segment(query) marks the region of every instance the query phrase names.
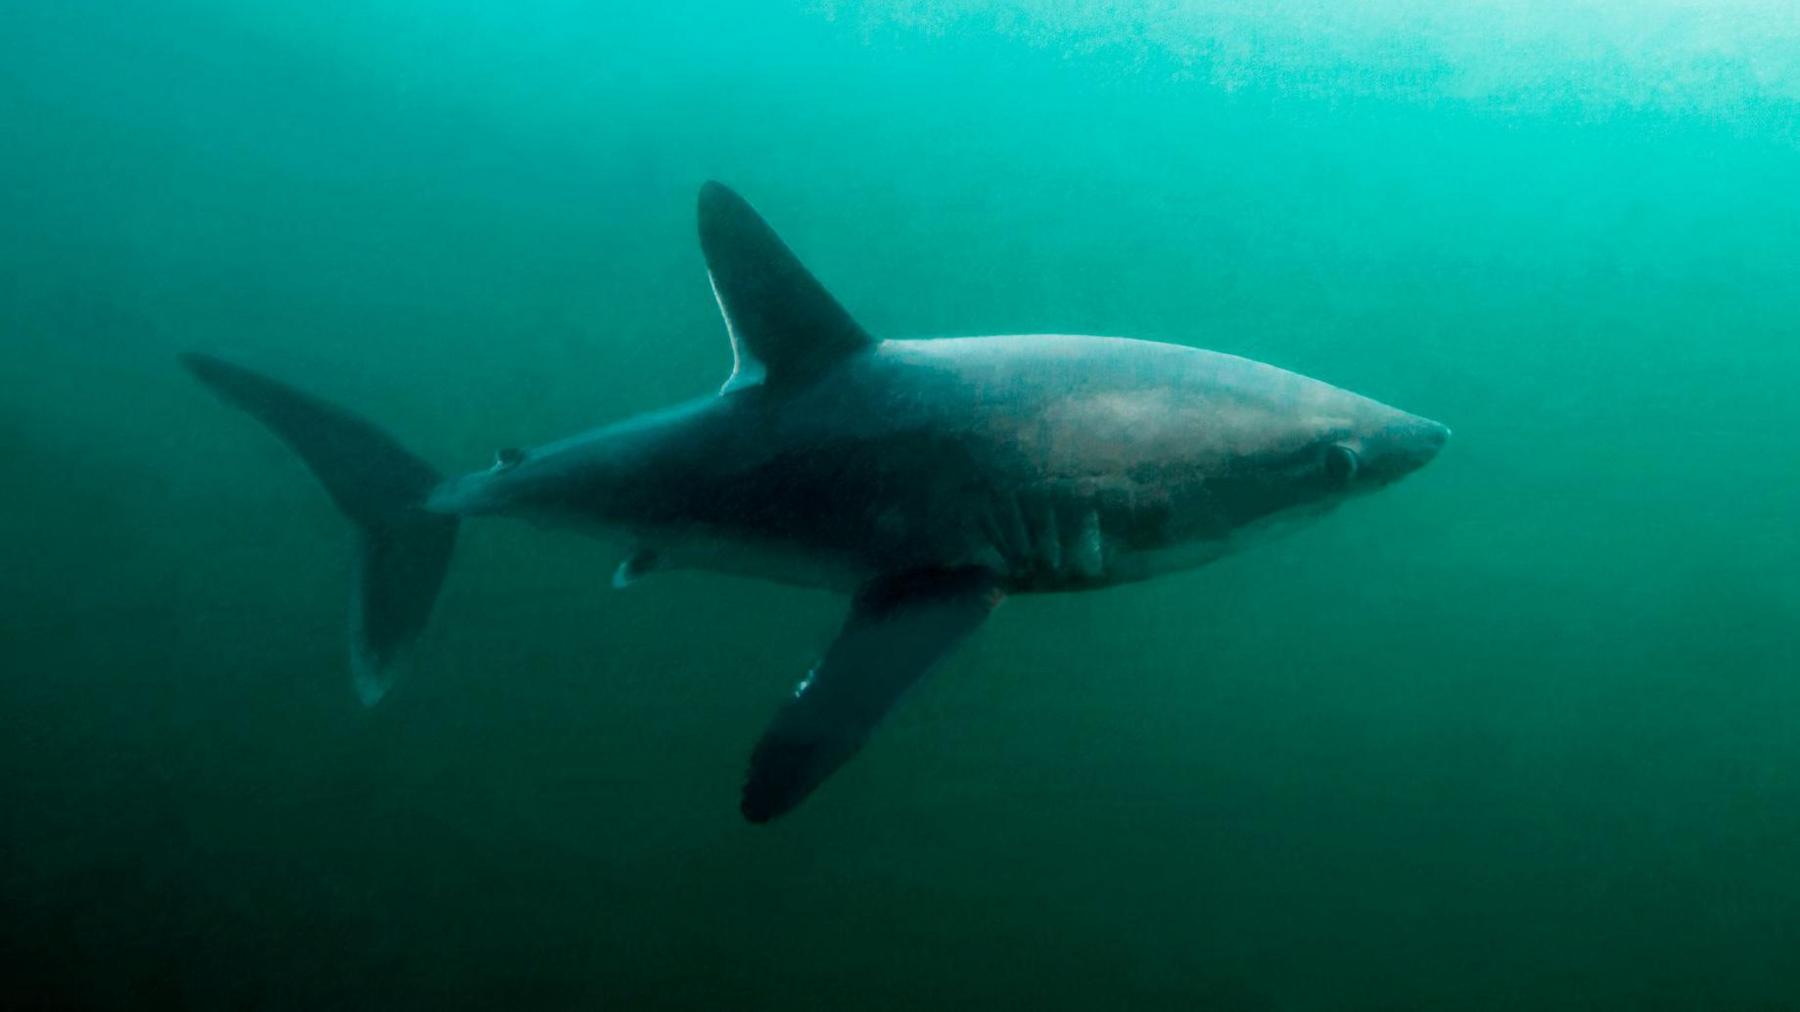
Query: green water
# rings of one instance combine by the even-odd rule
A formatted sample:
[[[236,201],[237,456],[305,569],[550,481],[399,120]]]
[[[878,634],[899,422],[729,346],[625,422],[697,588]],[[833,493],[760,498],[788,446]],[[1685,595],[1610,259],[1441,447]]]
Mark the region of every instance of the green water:
[[[0,11],[0,1007],[190,1009],[1700,1009],[1800,1007],[1800,451],[1800,23],[1787,3],[1280,5],[1258,14],[1220,3],[658,4],[647,14],[590,3],[14,2]],[[357,708],[344,670],[348,529],[293,457],[174,367],[188,347],[239,357],[358,408],[446,469],[715,388],[730,360],[693,237],[693,191],[716,176],[746,193],[872,332],[900,336],[1058,330],[1168,339],[1254,356],[1449,422],[1454,443],[1423,473],[1294,537],[1194,573],[1099,594],[1016,600],[900,711],[868,750],[788,820],[755,829],[735,812],[744,759],[767,717],[841,619],[835,597],[705,575],[667,574],[614,594],[610,547],[508,523],[470,524],[413,674],[378,711]]]

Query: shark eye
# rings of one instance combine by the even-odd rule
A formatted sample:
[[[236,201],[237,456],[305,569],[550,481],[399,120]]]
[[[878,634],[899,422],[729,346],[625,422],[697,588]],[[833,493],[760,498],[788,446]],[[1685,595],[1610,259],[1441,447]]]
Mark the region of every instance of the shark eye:
[[[1334,488],[1347,487],[1355,477],[1359,468],[1359,459],[1357,454],[1346,446],[1334,444],[1326,448],[1324,467],[1327,478]]]

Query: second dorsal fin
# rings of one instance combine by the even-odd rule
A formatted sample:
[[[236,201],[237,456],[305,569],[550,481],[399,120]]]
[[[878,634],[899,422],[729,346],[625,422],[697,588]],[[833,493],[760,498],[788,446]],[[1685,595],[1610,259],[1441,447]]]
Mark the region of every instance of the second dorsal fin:
[[[708,182],[701,188],[698,201],[699,236],[712,285],[726,323],[735,355],[734,370],[725,390],[762,380],[772,387],[787,387],[807,382],[839,359],[877,343],[810,273],[773,230],[744,199],[719,182]]]

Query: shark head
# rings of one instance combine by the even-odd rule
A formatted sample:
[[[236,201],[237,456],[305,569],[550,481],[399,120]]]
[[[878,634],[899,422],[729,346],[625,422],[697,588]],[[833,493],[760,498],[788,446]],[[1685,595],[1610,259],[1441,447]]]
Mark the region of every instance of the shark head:
[[[1324,514],[1346,501],[1379,491],[1427,465],[1446,444],[1451,431],[1443,424],[1341,391],[1335,391],[1352,409],[1326,418],[1299,421],[1300,430],[1275,441],[1265,452],[1248,455],[1241,466],[1213,485],[1236,527],[1255,529],[1270,521],[1303,520]]]
[[[1440,423],[1298,374],[1231,356],[1209,356],[1197,373],[1164,389],[1160,409],[1171,419],[1165,441],[1183,440],[1183,446],[1164,457],[1169,467],[1161,476],[1174,501],[1185,503],[1190,510],[1175,539],[1238,543],[1246,536],[1285,530],[1329,512],[1342,503],[1385,488],[1430,463],[1445,446],[1451,431]]]
[[[1384,487],[1418,470],[1434,459],[1448,441],[1452,431],[1440,422],[1380,405],[1384,409],[1367,420],[1353,436],[1331,444],[1328,453],[1328,470],[1349,492],[1368,492]]]

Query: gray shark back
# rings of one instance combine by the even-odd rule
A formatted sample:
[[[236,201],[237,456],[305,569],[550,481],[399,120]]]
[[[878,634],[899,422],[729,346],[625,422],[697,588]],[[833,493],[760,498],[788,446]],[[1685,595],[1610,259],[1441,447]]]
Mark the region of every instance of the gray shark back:
[[[1162,343],[1073,335],[1016,336],[886,342],[840,359],[800,389],[773,390],[757,385],[527,454],[528,469],[474,482],[485,494],[466,489],[458,512],[517,512],[565,524],[617,531],[654,550],[665,565],[687,565],[838,588],[853,587],[876,574],[928,567],[985,566],[1011,591],[1091,589],[1205,562],[1239,545],[1245,530],[1281,514],[1327,506],[1348,489],[1331,470],[1331,449],[1358,432],[1364,439],[1423,421],[1307,377],[1233,356]]]

